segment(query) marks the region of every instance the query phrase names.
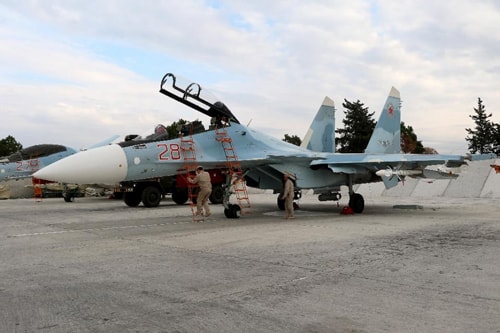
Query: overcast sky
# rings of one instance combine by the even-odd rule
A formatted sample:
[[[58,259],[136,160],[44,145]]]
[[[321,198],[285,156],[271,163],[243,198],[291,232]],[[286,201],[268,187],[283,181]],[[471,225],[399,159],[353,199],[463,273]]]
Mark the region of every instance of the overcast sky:
[[[104,0],[99,1],[63,0],[0,0],[0,139],[12,134],[24,147],[41,143],[60,143],[77,149],[91,145],[115,134],[146,133],[158,123],[168,124],[181,118],[208,120],[203,116],[157,92],[163,75],[170,72],[196,82],[213,93],[228,106],[241,122],[278,138],[283,138],[284,134],[297,135],[302,138],[325,96],[333,98],[337,111],[337,127],[342,127],[343,100],[361,101],[377,119],[392,85],[400,91],[402,100],[402,121],[412,126],[422,143],[443,153],[463,154],[467,152],[466,128],[474,126],[471,116],[480,96],[493,122],[500,123],[500,0],[419,0],[361,0],[289,1],[205,0],[160,1]]]

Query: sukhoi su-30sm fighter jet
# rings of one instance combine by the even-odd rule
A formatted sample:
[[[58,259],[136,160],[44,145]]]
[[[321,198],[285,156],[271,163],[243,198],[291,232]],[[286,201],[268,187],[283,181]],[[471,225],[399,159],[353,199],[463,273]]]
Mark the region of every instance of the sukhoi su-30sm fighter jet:
[[[212,96],[196,83],[184,85],[173,74],[167,73],[161,81],[160,92],[212,118],[213,124],[209,130],[191,135],[197,163],[207,169],[216,169],[228,174],[228,156],[218,134],[222,129],[226,138],[230,138],[247,186],[281,192],[283,187],[283,174],[293,175],[296,191],[313,189],[320,201],[341,199],[339,191],[341,185],[348,186],[350,199],[348,204],[356,214],[364,210],[364,200],[362,195],[354,191],[353,185],[358,184],[382,181],[386,188],[391,188],[406,177],[443,178],[457,176],[446,172],[426,169],[427,165],[442,165],[457,167],[465,163],[470,156],[450,155],[417,155],[400,153],[400,93],[396,88],[391,89],[365,152],[345,154],[334,152],[334,130],[330,121],[317,120],[310,128],[315,132],[306,134],[307,142],[312,144],[299,147],[242,125],[230,110],[221,101],[211,101],[207,96]],[[163,137],[139,138],[78,153],[51,164],[34,174],[37,178],[68,183],[116,183],[128,181],[138,181],[167,176],[174,176],[186,171],[186,153],[182,148],[181,138],[169,138]],[[156,184],[145,187],[138,187],[138,193],[133,194],[138,200],[135,205],[141,200],[148,207],[158,206],[161,189],[155,189]],[[326,98],[319,112],[334,108],[332,101]],[[485,159],[493,156],[476,155],[473,159]],[[324,137],[328,145],[320,145]]]

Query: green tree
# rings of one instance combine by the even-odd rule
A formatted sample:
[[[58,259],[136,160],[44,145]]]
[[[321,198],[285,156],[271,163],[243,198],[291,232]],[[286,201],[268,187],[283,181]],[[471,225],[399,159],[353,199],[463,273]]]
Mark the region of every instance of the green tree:
[[[337,129],[336,132],[340,135],[336,140],[336,145],[340,148],[336,151],[343,153],[362,153],[366,148],[376,123],[373,119],[374,113],[369,113],[367,108],[359,100],[354,103],[347,101],[349,100],[344,99],[343,107],[345,108],[345,118],[343,119],[344,129]]]
[[[170,138],[175,138],[179,137],[179,133],[182,131],[185,133],[190,133],[195,134],[200,133],[205,131],[205,128],[202,122],[198,119],[190,122],[181,118],[177,121],[172,123],[168,126],[166,126],[167,131]]]
[[[417,135],[415,134],[412,126],[408,125],[408,126],[403,122],[401,122],[401,148],[402,152],[406,153],[421,154],[425,153],[425,150],[421,142],[417,139]]]
[[[179,120],[175,122],[176,121],[172,122],[169,126],[166,126],[168,134],[169,134],[169,138],[177,138],[179,135],[180,130],[187,122],[188,121],[181,118]]]
[[[493,115],[491,113],[487,114],[481,98],[478,98],[478,107],[474,108],[475,114],[473,115],[469,115],[475,123],[474,129],[466,128],[468,135],[465,139],[468,143],[468,148],[471,154],[480,153],[487,153],[494,152],[496,144],[493,142],[496,136],[495,130],[499,127],[488,119]]]
[[[291,135],[285,134],[283,139],[281,140],[298,146],[300,146],[302,142],[300,138],[299,137],[295,135]]]
[[[0,140],[0,156],[7,156],[22,149],[23,147],[20,143],[16,141],[16,140],[13,136],[9,135],[3,139]]]

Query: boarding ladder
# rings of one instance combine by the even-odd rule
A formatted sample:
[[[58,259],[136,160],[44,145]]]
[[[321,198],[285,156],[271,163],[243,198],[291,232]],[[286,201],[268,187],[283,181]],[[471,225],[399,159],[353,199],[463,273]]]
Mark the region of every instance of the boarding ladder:
[[[232,187],[232,191],[235,195],[242,214],[243,215],[251,212],[251,206],[249,198],[245,180],[243,176],[243,172],[234,147],[232,139],[228,134],[225,126],[220,127],[216,127],[215,132],[217,141],[221,142],[226,158],[226,166],[231,180],[230,185]]]
[[[194,189],[198,187],[198,184],[191,184],[188,180],[192,174],[196,172],[196,169],[198,165],[196,157],[195,146],[193,138],[193,127],[190,123],[190,130],[188,135],[184,135],[183,133],[180,133],[180,148],[183,157],[186,182],[188,192],[188,196],[192,213],[193,218],[193,222],[204,222],[204,214],[196,215],[197,205],[196,207],[195,201],[197,197],[198,192]],[[177,174],[182,174],[184,170],[179,170]]]

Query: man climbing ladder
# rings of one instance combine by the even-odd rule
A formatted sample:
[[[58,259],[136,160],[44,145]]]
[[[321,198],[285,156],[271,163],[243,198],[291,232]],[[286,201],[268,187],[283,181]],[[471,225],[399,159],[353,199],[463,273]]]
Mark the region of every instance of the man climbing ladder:
[[[207,217],[211,215],[210,206],[209,208],[208,201],[209,197],[212,191],[212,187],[211,180],[210,176],[208,172],[204,171],[202,166],[198,166],[196,169],[196,176],[193,178],[186,178],[192,184],[198,184],[200,188],[197,198],[197,206],[196,215],[199,215]]]

